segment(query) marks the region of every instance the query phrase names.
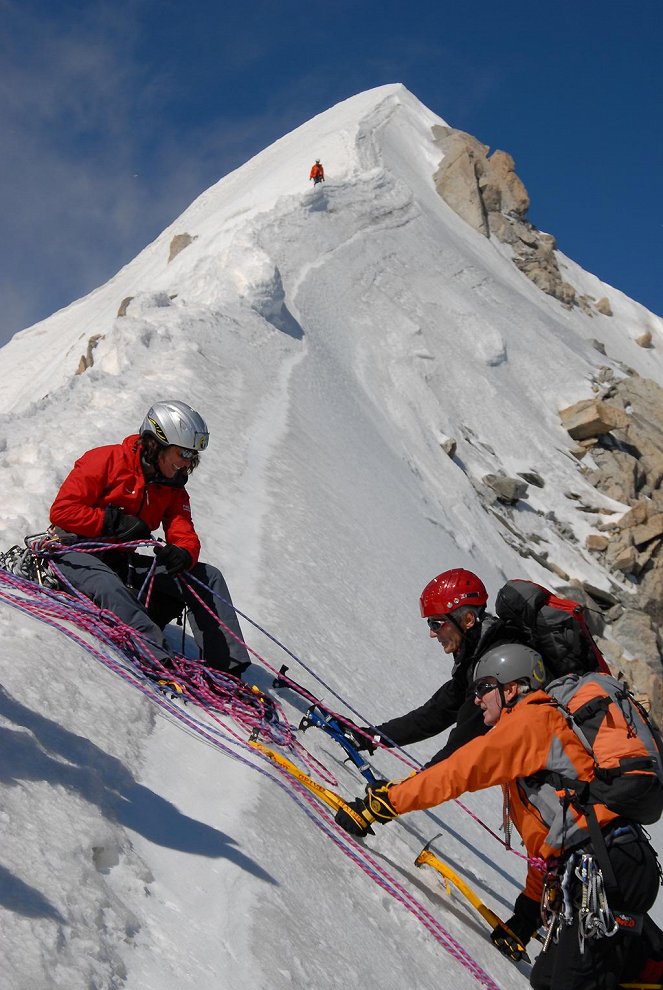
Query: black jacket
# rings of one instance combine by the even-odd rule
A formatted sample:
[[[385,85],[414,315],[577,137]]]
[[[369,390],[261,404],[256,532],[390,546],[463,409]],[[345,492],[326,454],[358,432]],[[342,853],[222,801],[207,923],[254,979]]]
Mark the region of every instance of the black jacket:
[[[490,648],[504,642],[522,642],[522,636],[507,628],[504,622],[487,613],[464,637],[460,650],[455,654],[451,678],[437,690],[431,698],[421,706],[407,713],[376,726],[386,745],[403,746],[423,741],[440,733],[455,723],[456,727],[450,735],[444,747],[430,760],[428,765],[438,762],[473,738],[487,731],[481,712],[469,690],[474,680],[474,669],[479,658]]]

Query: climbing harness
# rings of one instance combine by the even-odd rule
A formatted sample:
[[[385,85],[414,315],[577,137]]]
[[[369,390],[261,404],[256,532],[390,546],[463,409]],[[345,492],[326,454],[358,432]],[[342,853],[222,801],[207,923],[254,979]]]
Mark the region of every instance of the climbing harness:
[[[608,902],[603,874],[597,859],[593,854],[585,850],[579,850],[569,854],[561,869],[555,865],[546,875],[542,898],[542,915],[546,931],[543,948],[545,952],[552,941],[558,941],[562,926],[571,926],[577,917],[579,947],[583,953],[586,941],[613,936],[620,930]]]

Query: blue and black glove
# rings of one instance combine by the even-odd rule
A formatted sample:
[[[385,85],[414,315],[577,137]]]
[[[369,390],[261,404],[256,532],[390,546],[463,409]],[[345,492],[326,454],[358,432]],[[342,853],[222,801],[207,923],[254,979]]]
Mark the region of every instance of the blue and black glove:
[[[190,568],[193,562],[191,554],[185,549],[173,544],[168,544],[162,545],[160,544],[154,547],[154,553],[158,564],[166,569],[167,574],[172,576]]]
[[[391,783],[386,781],[376,781],[376,783],[367,787],[365,798],[349,802],[349,806],[366,825],[361,824],[352,816],[342,809],[337,812],[335,818],[338,825],[351,835],[362,836],[369,834],[374,834],[372,827],[373,823],[385,824],[397,817],[398,813],[394,808],[389,798],[388,793]]]
[[[101,535],[114,538],[119,542],[135,541],[147,539],[152,535],[149,526],[143,520],[136,516],[127,513],[120,507],[113,505],[107,505],[104,511],[104,518]]]

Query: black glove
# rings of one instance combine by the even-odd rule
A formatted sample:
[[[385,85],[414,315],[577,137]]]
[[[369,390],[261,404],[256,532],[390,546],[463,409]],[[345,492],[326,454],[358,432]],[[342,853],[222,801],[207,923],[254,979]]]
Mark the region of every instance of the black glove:
[[[338,810],[335,816],[335,820],[339,826],[345,830],[348,834],[360,837],[367,835],[367,834],[374,835],[374,832],[370,825],[369,819],[365,817],[366,805],[364,799],[356,799],[355,801],[347,802],[348,808],[352,809],[357,815],[352,817],[349,812],[342,808]],[[364,827],[354,818],[358,816],[366,822]]]
[[[525,954],[525,947],[541,924],[540,903],[521,892],[515,903],[513,916],[503,924],[498,925],[491,933],[491,940],[501,953],[517,963]]]
[[[168,575],[175,575],[190,568],[193,562],[191,554],[185,549],[174,544],[168,544],[162,545],[160,544],[154,547],[154,553],[158,563],[166,569]]]
[[[390,782],[380,780],[366,788],[366,797],[348,804],[365,822],[367,826],[363,827],[341,808],[335,816],[336,822],[350,834],[357,835],[374,834],[371,827],[372,823],[385,824],[399,815],[391,803],[388,794]]]
[[[107,505],[104,511],[104,518],[101,536],[115,537],[119,541],[133,541],[147,539],[151,534],[149,527],[143,520],[136,516],[125,513],[123,509],[114,505]]]
[[[375,753],[377,746],[377,735],[371,727],[365,726],[360,727],[356,726],[349,719],[344,719],[345,724],[343,726],[345,738],[359,751],[366,751],[370,756]]]

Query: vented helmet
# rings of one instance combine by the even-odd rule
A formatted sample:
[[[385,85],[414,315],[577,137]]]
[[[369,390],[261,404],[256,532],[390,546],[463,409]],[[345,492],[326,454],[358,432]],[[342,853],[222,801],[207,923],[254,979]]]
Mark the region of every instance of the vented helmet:
[[[163,400],[155,403],[149,410],[140,428],[141,436],[148,435],[156,439],[161,446],[175,445],[198,452],[205,450],[208,446],[209,434],[207,425],[201,416],[186,403],[178,400]]]
[[[420,608],[422,617],[426,618],[430,616],[448,614],[464,605],[482,608],[487,604],[488,596],[485,586],[479,577],[472,572],[461,568],[456,568],[444,572],[432,579],[423,590],[420,599]]]
[[[531,648],[522,644],[513,643],[495,647],[487,651],[479,660],[474,671],[474,683],[489,677],[494,678],[500,686],[513,681],[526,681],[533,690],[543,688],[547,678],[543,660],[540,654]]]

